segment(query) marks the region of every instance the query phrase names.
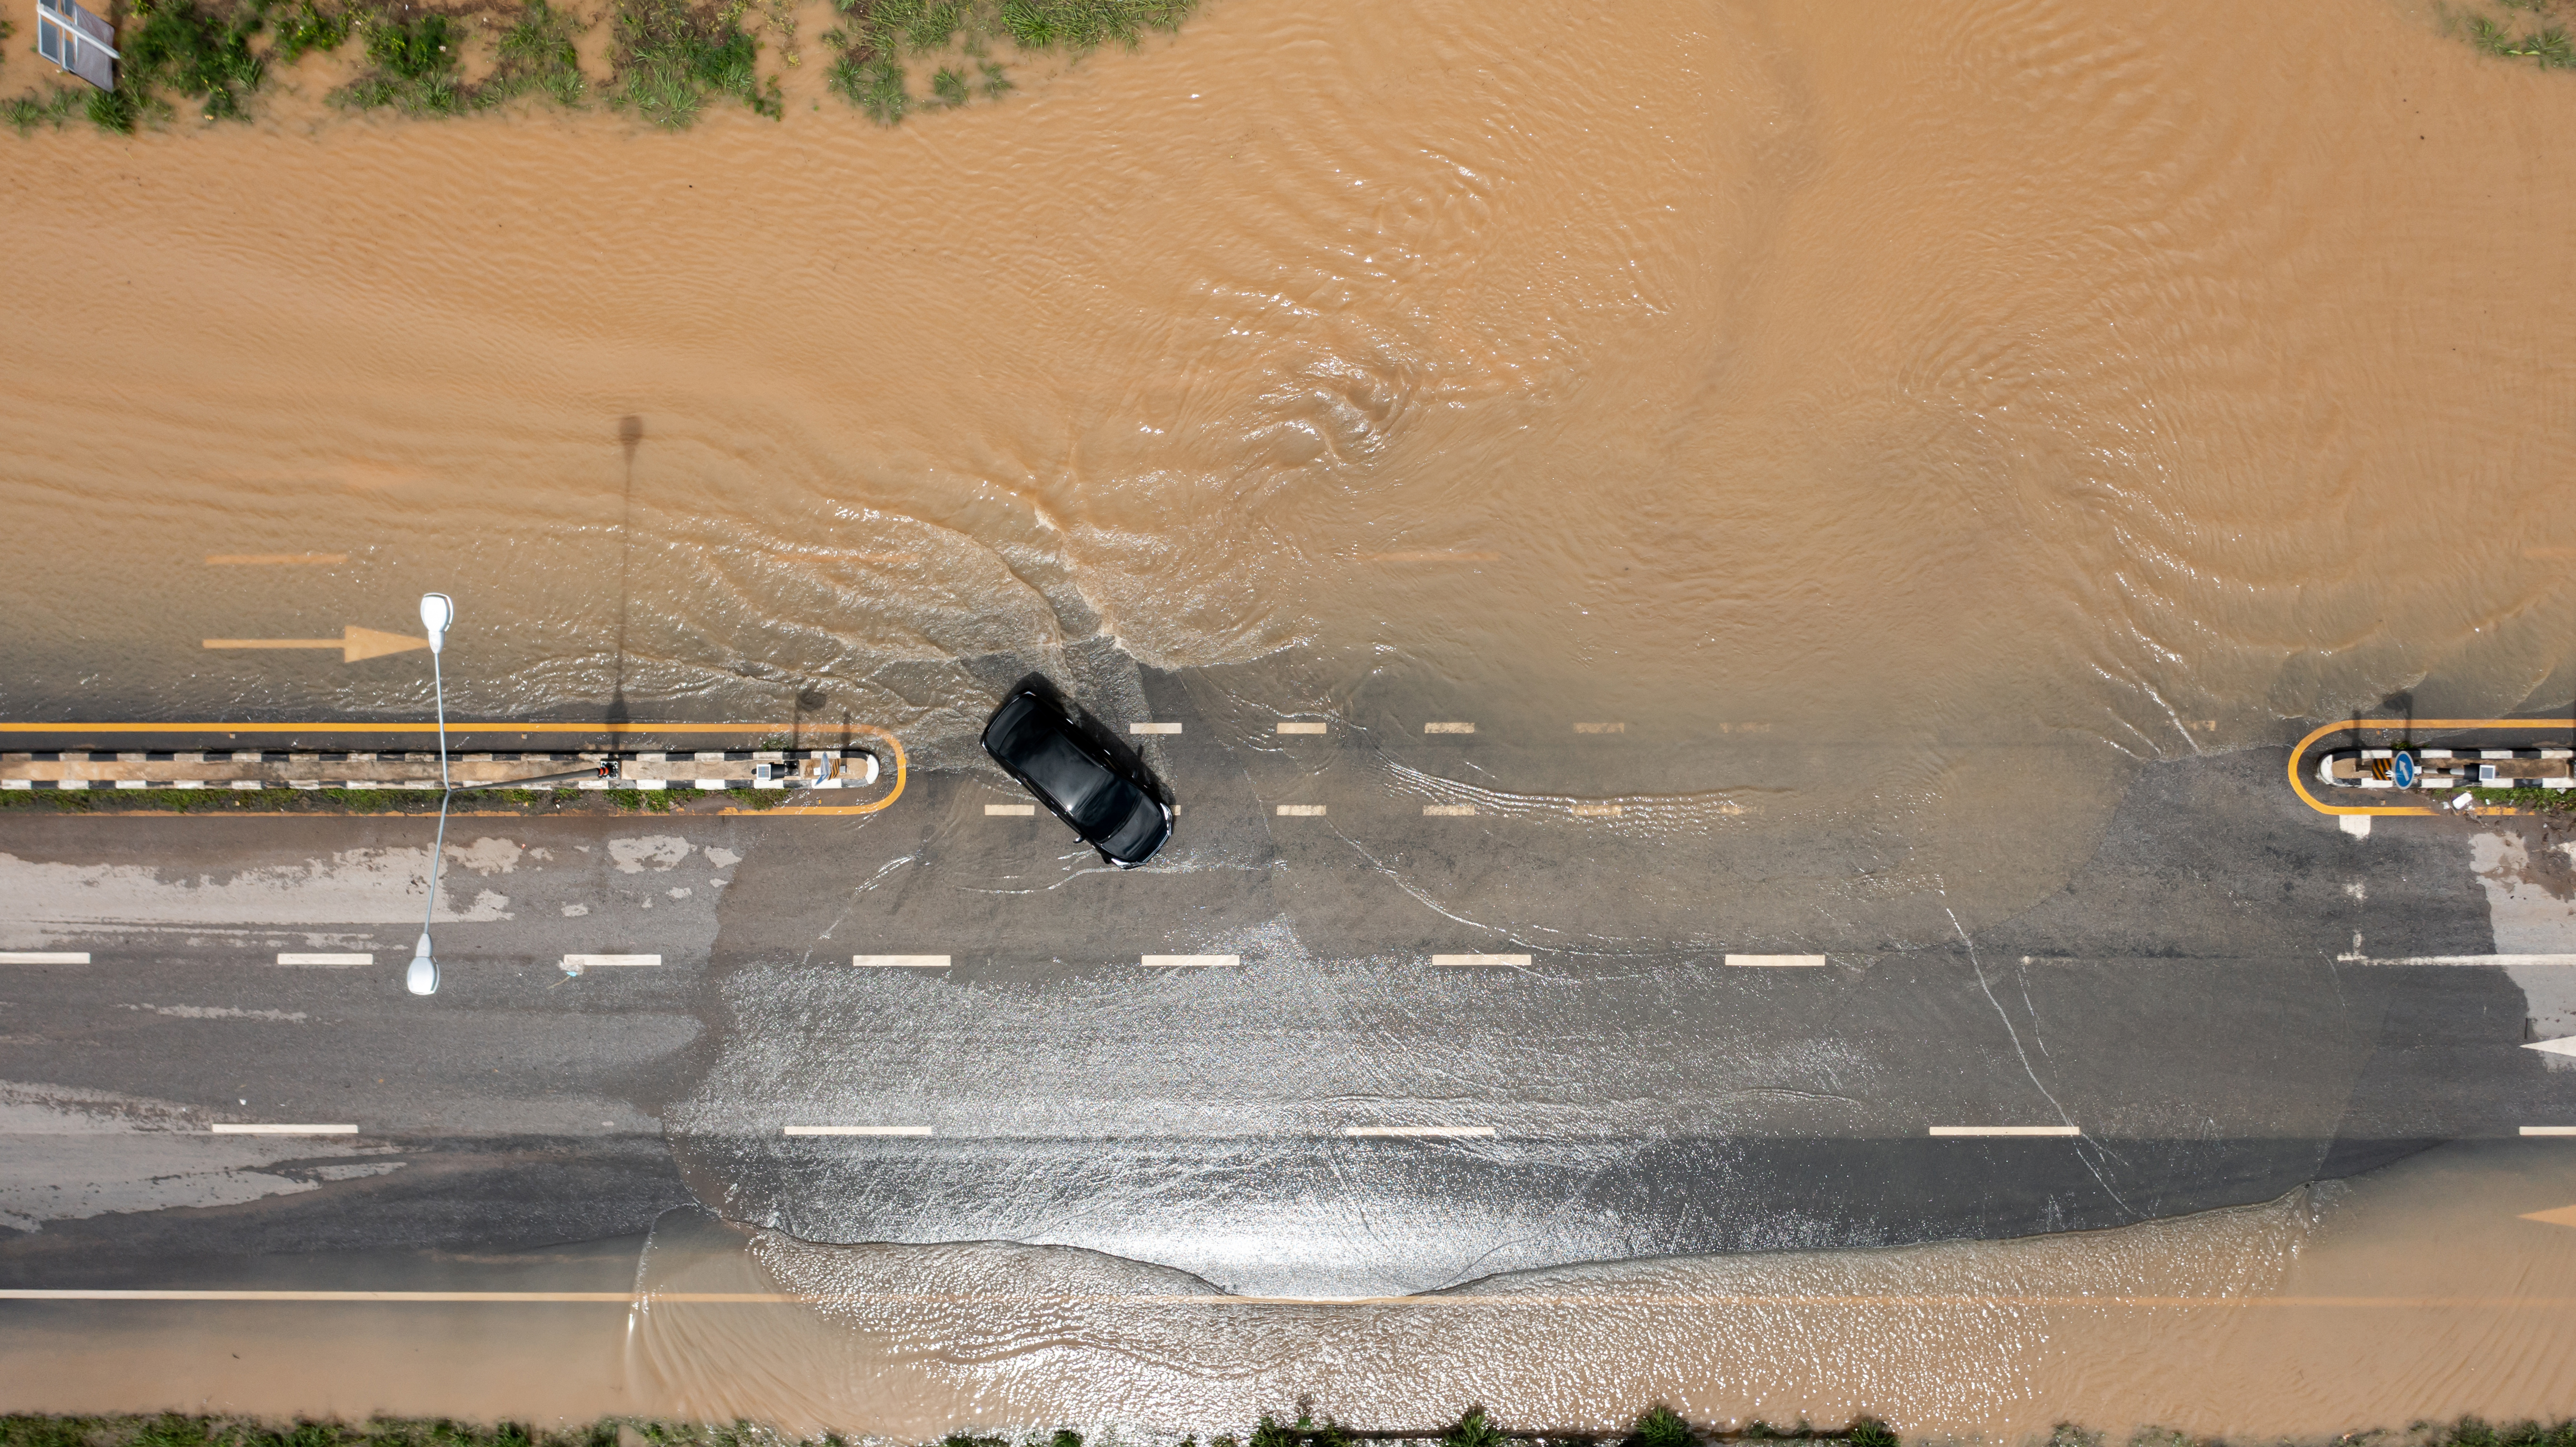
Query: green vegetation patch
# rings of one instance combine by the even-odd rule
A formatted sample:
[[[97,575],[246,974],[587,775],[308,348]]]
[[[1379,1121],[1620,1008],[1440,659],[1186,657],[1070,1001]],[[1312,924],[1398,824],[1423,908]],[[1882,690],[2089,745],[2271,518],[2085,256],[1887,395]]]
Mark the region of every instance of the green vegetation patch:
[[[245,118],[247,101],[262,81],[265,64],[250,51],[249,41],[263,26],[258,10],[248,5],[222,12],[190,0],[142,0],[134,11],[141,23],[122,39],[117,91],[92,97],[91,117],[110,129],[130,131],[137,120],[169,109],[158,93],[164,90],[201,101],[207,119]],[[124,97],[124,104],[100,104],[108,96]]]
[[[442,116],[462,113],[470,103],[459,72],[464,41],[463,28],[445,14],[434,12],[398,17],[384,11],[367,15],[359,24],[370,68],[333,97],[341,103],[359,109],[391,109],[414,116]]]
[[[616,78],[608,99],[616,106],[631,108],[648,121],[669,129],[687,128],[711,98],[729,97],[768,117],[784,116],[776,80],[763,85],[755,70],[756,40],[739,24],[743,5],[693,6],[686,0],[622,0],[613,15]]]
[[[0,118],[23,136],[42,126],[59,127],[85,109],[85,88],[64,87],[50,90],[33,90],[21,96],[0,101]]]
[[[2576,41],[2570,38],[2569,26],[2576,21],[2576,0],[2498,0],[2494,8],[2471,6],[2441,9],[2445,29],[2487,55],[2530,62],[2540,69],[2576,69]]]
[[[571,13],[554,8],[547,0],[532,0],[500,36],[494,72],[476,92],[476,103],[481,106],[497,105],[530,93],[541,94],[566,108],[581,105],[587,93],[587,82],[580,69],[576,44],[582,26]]]
[[[962,107],[978,96],[996,101],[1015,88],[1004,65],[990,58],[991,43],[1006,38],[1022,52],[1060,51],[1076,55],[1113,43],[1134,47],[1149,32],[1177,30],[1197,0],[834,0],[845,22],[822,39],[841,53],[828,74],[831,89],[880,124],[897,125],[912,110]],[[913,94],[902,58],[908,53],[918,58],[946,57],[930,74],[926,95]]]

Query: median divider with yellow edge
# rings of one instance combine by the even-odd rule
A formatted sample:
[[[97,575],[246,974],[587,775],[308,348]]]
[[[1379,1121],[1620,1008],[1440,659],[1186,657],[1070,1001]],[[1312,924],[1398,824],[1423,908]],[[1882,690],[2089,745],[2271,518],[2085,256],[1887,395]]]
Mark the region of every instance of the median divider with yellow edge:
[[[200,741],[194,750],[8,752],[0,745],[0,787],[16,790],[118,791],[293,788],[297,789],[437,791],[436,753],[296,752],[203,746],[209,737],[235,744],[266,738],[417,738],[437,735],[430,723],[0,722],[0,735],[98,738],[138,736],[162,744],[183,738]],[[448,725],[448,770],[462,791],[512,790],[522,780],[553,779],[564,761],[593,763],[616,757],[622,777],[540,786],[583,790],[782,789],[797,792],[870,788],[884,776],[873,761],[861,775],[843,770],[838,759],[864,756],[852,748],[806,749],[591,753],[494,751],[491,739],[536,740],[575,735],[596,739],[775,735],[791,732],[789,725],[728,723],[458,723]],[[893,763],[892,787],[868,802],[721,808],[721,814],[854,815],[884,811],[901,796],[908,778],[908,759],[897,735],[872,725],[845,724],[834,730],[881,740]],[[233,818],[282,812],[226,810]],[[670,778],[634,778],[638,766]],[[255,775],[239,779],[211,777],[208,772]]]
[[[2291,751],[2287,771],[2290,786],[2307,805],[2321,814],[2340,816],[2433,816],[2447,811],[2426,805],[2330,804],[2318,798],[2304,782],[2302,764],[2318,741],[2333,734],[2378,729],[2402,733],[2430,730],[2569,730],[2576,727],[2569,719],[2352,719],[2320,726],[2301,738]],[[2515,815],[2532,812],[2506,805],[2487,805],[2479,810],[2484,815]]]

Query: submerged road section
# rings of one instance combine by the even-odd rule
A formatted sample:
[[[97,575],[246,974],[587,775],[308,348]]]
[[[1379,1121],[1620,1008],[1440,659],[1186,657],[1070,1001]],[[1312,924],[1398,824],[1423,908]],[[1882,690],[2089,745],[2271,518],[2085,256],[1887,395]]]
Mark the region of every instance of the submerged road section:
[[[516,1247],[637,1232],[680,1203],[819,1242],[1011,1240],[1089,1248],[1191,1271],[1229,1293],[1339,1296],[1428,1291],[1515,1269],[1630,1256],[1886,1245],[2110,1226],[2272,1197],[2457,1139],[2576,1150],[2576,991],[2576,845],[2547,817],[2399,817],[2359,835],[2285,789],[2279,748],[2145,766],[2062,884],[2002,912],[1957,882],[1877,884],[1850,837],[1801,825],[1731,846],[1821,901],[1804,932],[1735,909],[1736,881],[1688,830],[1660,827],[1650,765],[1499,737],[1454,706],[1390,721],[1213,719],[1149,676],[1152,717],[1119,720],[1183,802],[1175,844],[1146,870],[1111,870],[994,773],[916,772],[899,807],[860,816],[715,813],[721,794],[667,814],[465,818],[452,824],[434,934],[447,983],[432,1000],[401,992],[429,857],[419,816],[178,817],[15,809],[0,814],[0,986],[12,1061],[0,1089],[0,1285],[112,1285],[161,1261],[332,1249]]]

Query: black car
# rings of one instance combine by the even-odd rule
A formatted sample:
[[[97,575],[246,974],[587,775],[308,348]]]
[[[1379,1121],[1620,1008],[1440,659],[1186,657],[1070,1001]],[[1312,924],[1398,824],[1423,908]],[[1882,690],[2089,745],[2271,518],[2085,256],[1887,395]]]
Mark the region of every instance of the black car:
[[[1024,685],[1011,694],[989,719],[981,739],[990,756],[1105,858],[1122,869],[1146,863],[1171,836],[1173,814],[1137,761],[1113,743],[1092,735],[1045,689]]]

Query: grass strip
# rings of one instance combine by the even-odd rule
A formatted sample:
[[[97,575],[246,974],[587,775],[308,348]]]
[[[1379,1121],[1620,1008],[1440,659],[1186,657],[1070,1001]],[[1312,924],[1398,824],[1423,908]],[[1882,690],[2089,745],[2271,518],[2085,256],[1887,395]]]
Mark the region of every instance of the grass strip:
[[[1134,48],[1147,33],[1178,30],[1197,0],[834,0],[844,24],[821,37],[841,53],[827,76],[831,90],[882,125],[897,125],[912,110],[962,107],[977,96],[996,101],[1015,89],[1005,66],[990,58],[992,43],[1006,38],[1021,53],[1056,51],[1077,55],[1114,43]],[[933,70],[924,96],[911,92],[903,57],[947,56],[953,50],[960,54]]]

